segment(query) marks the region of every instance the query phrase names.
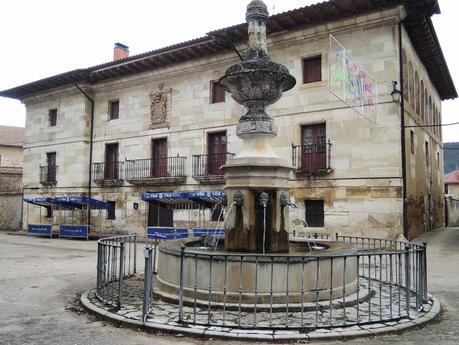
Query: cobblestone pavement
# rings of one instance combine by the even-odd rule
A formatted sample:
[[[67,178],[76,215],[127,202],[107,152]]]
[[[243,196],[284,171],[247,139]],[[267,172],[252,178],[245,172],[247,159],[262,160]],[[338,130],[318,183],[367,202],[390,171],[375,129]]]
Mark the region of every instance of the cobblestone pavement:
[[[134,329],[126,329],[115,324],[99,320],[85,313],[73,302],[77,294],[95,287],[96,242],[91,241],[80,241],[9,236],[0,232],[0,344],[61,344],[65,345],[108,344],[124,345],[145,344],[221,344],[225,341],[214,339],[199,339],[188,337],[141,332]],[[440,322],[436,322],[420,329],[414,329],[398,334],[377,336],[369,338],[348,339],[346,343],[375,345],[384,344],[459,344],[459,228],[449,228],[432,232],[422,236],[419,240],[428,242],[429,292],[440,299],[444,307]],[[314,342],[314,343],[341,344],[343,341]],[[243,342],[232,341],[227,344],[242,344]]]

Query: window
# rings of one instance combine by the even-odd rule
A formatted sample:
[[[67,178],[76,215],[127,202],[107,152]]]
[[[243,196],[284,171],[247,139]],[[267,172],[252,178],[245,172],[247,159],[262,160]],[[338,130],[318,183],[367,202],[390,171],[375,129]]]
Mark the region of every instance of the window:
[[[425,103],[424,98],[425,100],[424,83],[422,79],[421,82],[420,88],[421,86],[420,93],[420,107],[421,105],[420,114],[421,118],[425,121]]]
[[[428,166],[430,165],[429,152],[429,143],[427,140],[425,143],[425,155],[426,165]]]
[[[419,82],[419,78],[417,70],[415,73],[415,110],[418,115],[420,115],[420,91],[419,86],[420,88]]]
[[[437,165],[437,169],[441,168],[440,167],[440,153],[438,152],[436,153]]]
[[[167,141],[166,137],[161,139],[156,139],[152,140],[152,145],[151,168],[151,177],[164,177],[168,176],[168,170],[167,147]]]
[[[105,150],[106,148],[105,155],[105,160],[104,179],[109,180],[114,180],[119,178],[118,148],[118,143],[115,143],[111,144],[107,144]]]
[[[47,164],[46,173],[47,175],[45,181],[48,182],[56,182],[56,169],[57,171],[56,162],[56,152],[48,152],[47,154],[46,152],[47,158]]]
[[[322,80],[321,69],[321,56],[311,58],[303,59],[302,63],[303,65],[303,82],[304,84],[316,82]]]
[[[49,112],[49,126],[56,126],[57,124],[57,109],[50,109]]]
[[[302,138],[301,147],[301,172],[304,174],[310,174],[316,171],[327,169],[327,154],[326,131],[325,124],[319,124],[317,125],[309,125],[301,127]]]
[[[404,48],[402,51],[403,75],[403,92],[404,98],[408,103],[409,99],[408,86],[409,82],[408,77],[408,72],[407,59],[406,54]]]
[[[324,200],[305,200],[305,219],[308,227],[324,227]]]
[[[415,150],[415,146],[414,133],[411,129],[410,134],[410,148],[411,154],[413,154],[414,156]]]
[[[109,119],[111,120],[120,118],[119,117],[119,100],[113,100],[109,102]]]
[[[107,210],[107,219],[112,220],[116,219],[116,213],[115,215],[116,206],[116,202],[114,201],[108,201],[106,202],[112,206],[112,207],[108,209]]]
[[[216,103],[225,102],[225,90],[218,82],[214,81],[212,82],[211,83],[211,102],[212,104]]]
[[[209,175],[219,175],[223,172],[220,170],[221,166],[225,165],[227,156],[227,141],[226,130],[221,132],[208,133],[207,142],[207,151],[208,155],[207,164],[207,171]]]
[[[409,77],[409,102],[413,109],[415,109],[415,94],[414,77],[414,73],[413,66],[411,62],[409,62],[409,71],[408,69]]]

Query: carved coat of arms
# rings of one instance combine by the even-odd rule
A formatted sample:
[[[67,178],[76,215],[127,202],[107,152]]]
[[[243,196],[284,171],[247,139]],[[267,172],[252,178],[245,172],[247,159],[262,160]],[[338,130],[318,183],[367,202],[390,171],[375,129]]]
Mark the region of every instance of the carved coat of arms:
[[[170,102],[170,94],[166,92],[151,92],[150,95],[151,106],[150,123],[150,128],[155,128],[168,126],[169,122]]]

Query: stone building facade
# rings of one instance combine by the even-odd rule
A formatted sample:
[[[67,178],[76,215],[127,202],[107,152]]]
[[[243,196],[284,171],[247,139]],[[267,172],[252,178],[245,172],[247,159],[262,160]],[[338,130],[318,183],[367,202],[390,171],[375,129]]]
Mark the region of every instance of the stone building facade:
[[[297,85],[268,110],[279,128],[279,135],[272,141],[276,153],[294,166],[290,179],[291,196],[299,210],[291,210],[291,230],[304,230],[304,219],[312,230],[391,238],[403,235],[412,238],[425,231],[444,224],[442,141],[438,127],[421,127],[441,123],[441,100],[458,97],[430,19],[439,10],[437,1],[387,1],[365,0],[358,5],[338,0],[309,6],[270,17],[268,24],[268,49],[272,60],[285,65],[297,80]],[[235,132],[237,123],[244,110],[214,83],[239,59],[232,46],[243,53],[247,41],[245,24],[240,24],[185,43],[81,70],[73,71],[1,92],[0,95],[20,99],[27,107],[26,134],[24,157],[24,196],[88,195],[90,185],[91,196],[115,203],[116,211],[104,219],[100,231],[105,233],[126,231],[144,234],[146,225],[165,209],[139,200],[142,192],[211,191],[224,189],[224,181],[218,168],[240,150],[241,142]],[[332,67],[331,34],[377,82],[371,91],[378,118],[368,119],[329,91]],[[190,218],[182,211],[173,211],[173,226],[189,226]],[[393,101],[393,80],[402,86],[403,102]]]
[[[24,128],[8,126],[0,126],[0,231],[5,230],[18,230],[21,228],[22,206],[22,177],[23,155]]]

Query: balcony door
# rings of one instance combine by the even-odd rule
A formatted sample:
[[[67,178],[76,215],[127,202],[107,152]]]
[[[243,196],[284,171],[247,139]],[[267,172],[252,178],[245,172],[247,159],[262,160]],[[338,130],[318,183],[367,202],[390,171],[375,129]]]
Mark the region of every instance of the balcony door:
[[[112,144],[108,144],[106,145],[105,156],[105,169],[104,178],[107,179],[119,179],[118,158],[119,151],[118,147],[118,143],[114,143]]]
[[[301,171],[306,172],[313,170],[326,169],[327,164],[326,149],[326,135],[325,124],[319,124],[317,125],[302,126],[302,138],[301,161]]]
[[[207,145],[208,149],[207,170],[209,175],[220,175],[221,173],[220,167],[226,163],[227,149],[227,141],[226,130],[221,132],[209,133],[207,139]]]
[[[168,175],[167,166],[167,139],[165,138],[163,139],[156,139],[152,140],[152,148],[151,167],[151,171],[152,177],[165,177]]]
[[[47,177],[46,181],[49,182],[55,182],[56,180],[56,152],[49,152],[45,155],[47,155]]]

